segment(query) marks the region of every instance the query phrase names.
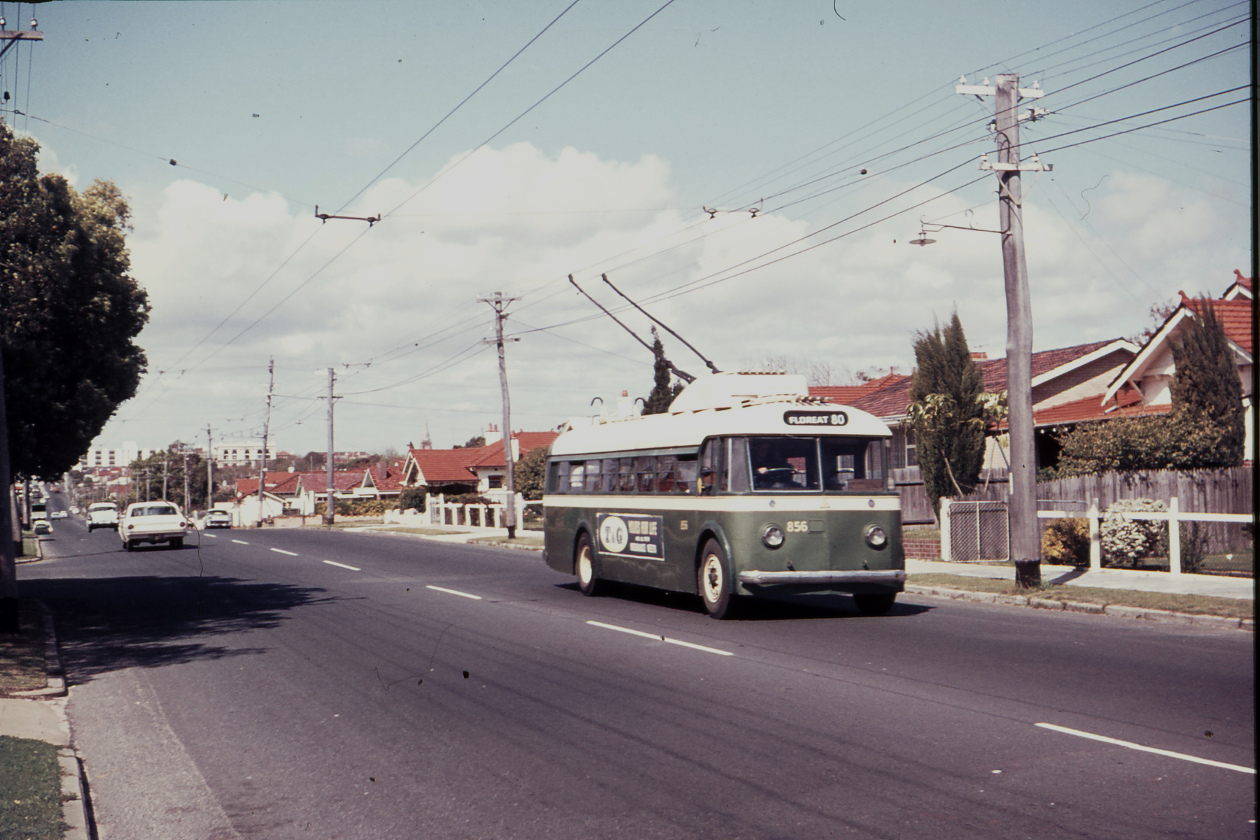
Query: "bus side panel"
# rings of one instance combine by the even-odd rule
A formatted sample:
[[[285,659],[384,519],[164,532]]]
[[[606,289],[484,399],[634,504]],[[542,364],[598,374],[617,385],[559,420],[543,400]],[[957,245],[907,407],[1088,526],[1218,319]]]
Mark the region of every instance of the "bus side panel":
[[[556,571],[571,575],[575,573],[574,562],[577,527],[582,510],[569,507],[548,505],[544,499],[544,553],[547,565]]]

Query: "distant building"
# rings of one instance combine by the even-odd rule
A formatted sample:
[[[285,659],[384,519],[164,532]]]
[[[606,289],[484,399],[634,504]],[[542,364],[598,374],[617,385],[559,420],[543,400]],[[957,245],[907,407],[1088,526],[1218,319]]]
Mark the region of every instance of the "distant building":
[[[150,457],[159,450],[150,448],[142,449],[134,442],[128,441],[118,448],[109,449],[103,448],[93,448],[80,457],[78,465],[79,470],[91,470],[114,467],[126,467],[135,460]]]

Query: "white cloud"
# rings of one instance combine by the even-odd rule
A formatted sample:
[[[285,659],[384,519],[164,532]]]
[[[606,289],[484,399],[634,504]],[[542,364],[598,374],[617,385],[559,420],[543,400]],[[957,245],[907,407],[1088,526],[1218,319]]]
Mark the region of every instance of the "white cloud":
[[[260,425],[268,356],[276,357],[278,394],[272,426],[279,447],[302,451],[324,446],[323,404],[309,399],[326,391],[326,366],[338,367],[338,439],[348,446],[383,448],[421,439],[427,423],[438,446],[461,443],[487,423],[500,422],[496,353],[479,342],[493,335],[492,311],[477,299],[498,290],[514,298],[507,329],[523,339],[507,347],[515,426],[541,429],[588,410],[592,396],[645,395],[651,386],[651,356],[568,284],[568,273],[608,307],[625,305],[598,277],[602,273],[727,370],[774,355],[828,362],[835,371],[912,366],[912,336],[958,310],[973,348],[1003,355],[1006,316],[998,236],[946,229],[931,248],[912,247],[917,212],[750,272],[740,273],[844,231],[843,227],[806,239],[818,227],[783,215],[683,213],[676,208],[669,164],[651,155],[626,163],[567,148],[553,157],[522,143],[474,154],[431,184],[391,177],[372,187],[347,215],[398,211],[370,229],[361,222],[335,220],[323,225],[275,195],[230,196],[187,179],[170,185],[158,202],[138,205],[132,242],[134,274],[152,294],[153,322],[141,337],[155,369],[189,368],[288,297],[272,314],[183,377],[168,374],[122,411],[126,438],[161,444],[215,423],[243,437]],[[1025,209],[1038,350],[1131,334],[1145,322],[1147,308],[1188,252],[1201,261],[1188,286],[1233,269],[1210,258],[1219,234],[1210,206],[1156,179],[1116,175],[1099,190],[1090,227],[1031,200]],[[963,206],[947,196],[936,209],[984,228],[996,228],[996,209],[962,217]],[[662,338],[678,366],[699,374],[705,367],[673,338]],[[650,323],[628,310],[617,315],[647,339]],[[238,313],[196,351],[187,352],[252,295]]]

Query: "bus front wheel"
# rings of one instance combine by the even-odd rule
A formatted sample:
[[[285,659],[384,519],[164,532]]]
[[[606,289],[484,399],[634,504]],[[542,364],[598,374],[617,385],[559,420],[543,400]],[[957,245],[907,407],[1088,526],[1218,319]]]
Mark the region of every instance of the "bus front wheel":
[[[715,619],[729,618],[733,615],[736,599],[732,591],[733,585],[724,553],[719,543],[711,538],[704,544],[698,571],[698,588],[706,610]]]
[[[602,583],[597,574],[589,535],[583,532],[579,537],[575,554],[575,572],[577,576],[580,590],[585,596],[595,596],[601,593],[603,588]]]

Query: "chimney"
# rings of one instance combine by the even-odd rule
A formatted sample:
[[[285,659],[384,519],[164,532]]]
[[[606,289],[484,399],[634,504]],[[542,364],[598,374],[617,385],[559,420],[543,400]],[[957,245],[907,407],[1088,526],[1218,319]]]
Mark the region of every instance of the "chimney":
[[[986,361],[988,358],[986,352],[972,351],[970,356],[973,361]]]

